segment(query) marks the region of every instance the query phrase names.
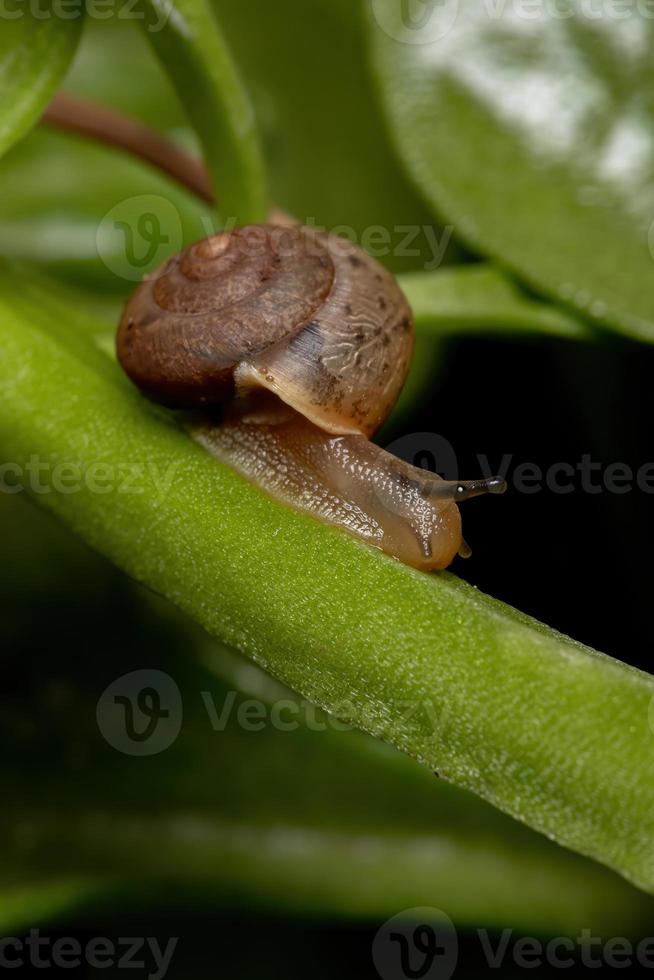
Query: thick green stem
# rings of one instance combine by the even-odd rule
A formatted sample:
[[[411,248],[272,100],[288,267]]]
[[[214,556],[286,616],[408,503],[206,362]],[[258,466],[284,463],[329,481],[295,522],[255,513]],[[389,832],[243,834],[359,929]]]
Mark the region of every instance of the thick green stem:
[[[334,530],[277,505],[190,442],[170,418],[152,409],[111,365],[100,371],[95,354],[87,356],[79,328],[69,331],[58,305],[56,337],[48,334],[53,316],[45,301],[14,273],[0,281],[0,441],[14,474],[51,510],[125,570],[175,602],[211,632],[245,652],[301,694],[397,746],[442,775],[567,846],[603,861],[646,889],[654,890],[654,740],[648,715],[654,679],[564,637],[446,574],[422,575]],[[63,462],[79,468],[74,491],[60,480]],[[510,495],[495,503],[510,521]]]

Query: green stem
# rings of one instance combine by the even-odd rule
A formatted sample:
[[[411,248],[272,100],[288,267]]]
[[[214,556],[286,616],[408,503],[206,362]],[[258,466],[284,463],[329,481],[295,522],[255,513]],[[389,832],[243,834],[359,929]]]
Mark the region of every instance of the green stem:
[[[143,28],[156,54],[169,75],[203,146],[205,158],[219,201],[222,221],[243,224],[265,220],[269,209],[264,164],[257,134],[253,108],[208,0],[176,0],[167,10],[155,0],[138,0],[138,7],[144,14]]]
[[[173,601],[212,633],[241,650],[306,697],[398,747],[442,775],[563,844],[606,863],[646,889],[654,889],[654,740],[648,719],[654,679],[568,639],[447,574],[423,575],[336,531],[278,505],[194,445],[167,416],[155,411],[112,370],[99,371],[92,356],[86,357],[76,329],[69,332],[59,313],[55,337],[49,335],[53,315],[41,298],[26,306],[30,286],[14,272],[0,277],[0,436],[5,454],[42,503],[133,576]],[[56,466],[68,460],[87,474],[72,493],[62,486]],[[511,518],[510,495],[494,503],[502,512],[496,526]],[[33,487],[34,458],[39,466],[40,488]]]

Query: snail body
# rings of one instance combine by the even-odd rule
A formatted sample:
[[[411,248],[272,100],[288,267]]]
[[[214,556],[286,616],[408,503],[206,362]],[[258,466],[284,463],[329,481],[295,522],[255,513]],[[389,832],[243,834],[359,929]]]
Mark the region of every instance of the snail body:
[[[255,225],[217,234],[185,249],[144,280],[127,302],[117,333],[117,355],[126,373],[147,396],[172,407],[203,411],[190,425],[191,434],[201,445],[272,496],[327,523],[337,525],[415,567],[427,570],[446,567],[458,551],[465,551],[457,500],[488,490],[503,490],[501,480],[450,482],[399,460],[369,441],[393,407],[409,370],[413,346],[411,309],[396,282],[382,266],[350,242],[298,225]],[[216,406],[224,406],[220,422],[212,417]]]

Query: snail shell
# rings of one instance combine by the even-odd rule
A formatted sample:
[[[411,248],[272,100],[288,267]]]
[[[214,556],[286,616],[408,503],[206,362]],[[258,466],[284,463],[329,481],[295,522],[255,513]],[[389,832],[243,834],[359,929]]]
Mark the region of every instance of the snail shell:
[[[117,333],[117,356],[126,373],[146,395],[173,408],[205,408],[226,405],[220,424],[205,416],[190,425],[191,434],[202,446],[274,497],[322,521],[339,526],[412,566],[427,570],[446,567],[457,552],[466,553],[457,501],[484,491],[504,489],[502,480],[449,482],[394,457],[368,440],[390,413],[408,373],[413,347],[413,328],[410,307],[394,279],[375,260],[349,242],[299,225],[255,225],[217,234],[183,250],[142,282],[127,303]]]
[[[372,434],[387,417],[408,374],[413,346],[413,330],[410,306],[392,277],[376,261],[347,241],[300,226],[255,225],[212,236],[182,251],[146,280],[129,300],[118,330],[117,349],[120,362],[131,379],[152,398],[178,408],[227,402],[236,388],[265,387],[318,426],[330,432]]]

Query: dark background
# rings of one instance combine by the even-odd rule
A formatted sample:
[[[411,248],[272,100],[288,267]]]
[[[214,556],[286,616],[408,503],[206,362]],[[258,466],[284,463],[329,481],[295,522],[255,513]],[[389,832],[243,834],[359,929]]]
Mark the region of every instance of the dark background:
[[[642,465],[654,461],[654,446],[651,436],[653,351],[599,335],[596,344],[584,345],[559,341],[535,342],[468,340],[451,347],[449,369],[417,422],[444,434],[456,448],[462,477],[477,475],[476,453],[499,461],[506,452],[513,455],[505,497],[480,498],[462,507],[465,535],[474,550],[469,562],[456,562],[455,572],[491,594],[583,642],[645,670],[652,671],[652,570],[649,544],[653,523],[653,496],[638,489],[634,474]],[[606,467],[615,462],[628,464],[634,472],[633,489],[626,493],[585,493],[577,476],[572,493],[558,494],[546,488],[527,494],[511,488],[511,473],[522,463],[537,463],[543,470],[562,461],[576,467],[585,454],[602,467],[592,478],[598,484]]]

